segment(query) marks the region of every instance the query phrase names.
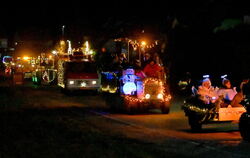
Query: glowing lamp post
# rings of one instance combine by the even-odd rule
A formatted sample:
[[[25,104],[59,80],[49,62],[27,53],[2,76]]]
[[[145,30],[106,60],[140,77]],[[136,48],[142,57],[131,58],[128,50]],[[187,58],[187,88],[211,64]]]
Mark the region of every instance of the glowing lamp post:
[[[146,46],[146,42],[144,41],[142,41],[140,46],[142,47],[140,48],[139,49],[139,59],[141,63],[141,48],[144,48]]]
[[[64,38],[64,33],[65,25],[63,25],[62,28],[62,38]]]

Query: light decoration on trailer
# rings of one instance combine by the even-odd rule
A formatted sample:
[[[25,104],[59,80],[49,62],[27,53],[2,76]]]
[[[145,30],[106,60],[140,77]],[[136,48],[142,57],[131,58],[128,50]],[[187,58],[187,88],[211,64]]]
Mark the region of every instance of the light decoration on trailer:
[[[81,48],[82,52],[86,55],[93,55],[95,53],[90,47],[90,45],[88,41],[86,41]]]
[[[117,93],[116,92],[118,88],[116,87],[112,88],[108,85],[105,87],[101,87],[101,90],[105,92],[113,93]]]
[[[67,40],[68,44],[68,54],[71,55],[72,55],[72,50],[71,41]]]
[[[221,79],[225,79],[227,76],[227,74],[224,75],[223,76],[222,74]]]
[[[47,82],[45,83],[49,83],[53,81],[54,81],[56,74],[56,72],[52,69],[49,69],[45,70],[42,77],[43,81]]]
[[[129,102],[132,103],[139,103],[137,102],[142,103],[144,100],[145,99],[141,99],[133,96],[125,95],[124,99]]]
[[[157,95],[157,99],[161,102],[169,102],[172,98],[170,94],[166,95],[163,95],[167,93],[166,92],[165,88],[163,84],[163,82],[156,78],[146,78],[143,83],[143,87],[145,87],[145,85],[149,82],[158,82],[160,86],[161,89],[159,94]],[[133,103],[137,102],[141,103],[145,101],[146,100],[147,100],[151,99],[145,96],[148,95],[150,96],[150,94],[143,94],[146,95],[142,98],[138,98],[134,96],[130,95],[125,95],[125,97],[124,97],[126,101]]]
[[[85,43],[86,48],[85,49],[86,52],[88,53],[90,49],[89,48],[89,44],[87,40]]]
[[[136,50],[138,49],[138,47],[150,49],[153,48],[159,44],[159,42],[160,41],[156,40],[148,44],[144,41],[140,41],[142,42],[135,40],[134,40],[127,38],[118,38],[113,40],[116,42],[120,42],[125,41],[129,43],[131,46],[132,44],[133,49]]]
[[[2,60],[2,61],[5,65],[7,62],[8,59],[10,63],[12,61],[12,57],[10,56],[4,56]]]
[[[211,77],[208,75],[203,75],[204,80],[205,79]]]
[[[58,63],[58,78],[57,76],[58,81],[58,85],[62,87],[63,89],[65,87],[64,82],[64,70],[63,65],[64,61],[63,60],[59,60]]]
[[[166,94],[166,90],[164,86],[162,81],[156,78],[146,78],[143,82],[143,87],[145,88],[146,85],[150,82],[158,82],[160,90],[160,92],[157,96],[157,98],[162,100],[163,101],[167,102],[171,100],[171,98],[172,98],[170,94],[166,95],[163,94]],[[159,95],[161,94],[164,96]],[[144,99],[146,99],[145,96]]]

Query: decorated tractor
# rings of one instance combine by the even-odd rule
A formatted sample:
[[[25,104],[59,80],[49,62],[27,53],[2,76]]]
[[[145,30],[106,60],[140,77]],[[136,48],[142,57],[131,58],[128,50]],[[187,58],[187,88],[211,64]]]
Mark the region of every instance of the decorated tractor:
[[[131,113],[144,112],[148,110],[157,108],[161,109],[162,113],[169,114],[170,102],[171,96],[167,90],[165,85],[162,80],[155,78],[146,78],[142,79],[135,74],[135,70],[133,68],[129,68],[122,71],[122,75],[117,72],[106,72],[102,73],[102,87],[101,89],[105,96],[107,104],[112,108],[125,111],[126,112]]]
[[[201,95],[200,95],[195,87],[192,87],[193,94],[185,100],[183,105],[182,106],[182,110],[183,108],[185,114],[188,118],[188,122],[193,132],[198,132],[202,130],[202,125],[205,124],[213,123],[234,122],[238,122],[242,114],[243,120],[244,120],[247,115],[245,112],[246,112],[246,104],[242,102],[239,103],[237,107],[229,104],[228,102],[227,104],[223,101],[223,97],[222,96],[209,98],[210,99],[210,103],[204,103],[203,99],[202,101],[201,99]],[[239,96],[234,96],[237,97]],[[250,127],[249,125],[248,128]]]

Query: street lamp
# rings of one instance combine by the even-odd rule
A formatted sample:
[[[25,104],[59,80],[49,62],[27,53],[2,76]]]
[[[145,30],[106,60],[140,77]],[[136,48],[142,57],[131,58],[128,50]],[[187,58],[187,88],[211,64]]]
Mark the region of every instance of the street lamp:
[[[144,49],[145,45],[146,47],[146,42],[145,41],[141,41],[141,45],[139,45],[139,59],[141,63],[141,52],[142,54],[141,50]]]
[[[63,25],[62,28],[62,37],[64,37],[64,33],[65,25]]]

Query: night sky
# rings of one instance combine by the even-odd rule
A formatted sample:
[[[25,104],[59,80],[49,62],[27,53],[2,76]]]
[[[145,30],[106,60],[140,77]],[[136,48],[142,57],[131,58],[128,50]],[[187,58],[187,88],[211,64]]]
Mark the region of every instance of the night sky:
[[[0,28],[0,36],[15,40],[28,41],[36,41],[41,42],[58,40],[61,36],[62,32],[62,25],[65,25],[65,36],[69,39],[77,41],[82,40],[84,36],[92,37],[97,39],[105,36],[112,37],[126,36],[145,29],[148,32],[161,35],[166,34],[169,40],[172,56],[175,60],[176,69],[182,71],[187,71],[178,65],[189,62],[186,67],[195,70],[195,66],[203,64],[204,56],[209,54],[210,58],[210,64],[204,66],[204,71],[213,70],[223,71],[229,67],[231,69],[235,65],[224,66],[228,64],[223,64],[219,67],[213,66],[225,59],[231,61],[234,57],[236,65],[241,65],[240,57],[235,55],[242,53],[245,59],[250,59],[246,52],[250,51],[245,43],[250,42],[247,37],[250,35],[248,28],[240,27],[235,30],[217,33],[213,32],[216,27],[220,26],[225,19],[243,19],[244,15],[250,15],[250,10],[246,2],[233,0],[222,0],[218,1],[214,0],[193,1],[169,0],[163,2],[159,1],[96,1],[54,1],[17,2],[1,5],[0,10],[1,19]],[[175,17],[178,21],[178,26],[175,30],[171,30],[171,25]],[[249,67],[243,64],[243,66]]]
[[[235,17],[243,15],[248,10],[244,4],[237,1],[229,0],[223,0],[216,2],[213,0],[208,0],[200,2],[198,1],[172,1],[168,0],[163,2],[157,1],[84,1],[54,1],[14,2],[10,2],[0,6],[1,21],[0,26],[1,30],[0,33],[9,35],[10,34],[33,28],[44,29],[49,32],[53,32],[56,34],[60,33],[60,28],[63,24],[68,26],[68,30],[80,27],[79,31],[86,32],[90,30],[98,31],[106,23],[111,25],[117,22],[130,22],[134,25],[143,25],[143,26],[159,24],[159,25],[164,24],[163,21],[166,21],[168,17],[178,17],[182,23],[190,26],[202,24],[215,25],[226,17]],[[111,24],[107,22],[111,19]]]

